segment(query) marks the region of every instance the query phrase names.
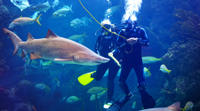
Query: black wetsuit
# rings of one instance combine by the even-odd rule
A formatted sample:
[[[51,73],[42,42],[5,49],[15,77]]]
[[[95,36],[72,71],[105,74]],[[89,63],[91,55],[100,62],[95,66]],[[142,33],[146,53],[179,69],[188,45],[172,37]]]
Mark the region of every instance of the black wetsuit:
[[[95,51],[99,54],[104,57],[110,58],[110,61],[108,63],[104,63],[98,66],[96,71],[97,72],[92,75],[92,77],[94,77],[97,81],[100,80],[101,80],[105,73],[108,68],[109,70],[107,86],[108,88],[107,97],[107,101],[111,101],[112,99],[113,94],[114,90],[114,79],[119,69],[119,65],[118,67],[117,65],[108,55],[108,53],[114,50],[115,47],[116,49],[116,43],[117,37],[111,33],[106,31],[103,28],[100,36],[99,35],[95,46]],[[114,29],[111,30],[114,32]]]
[[[113,108],[116,108],[115,105],[119,107],[120,108],[130,99],[132,95],[126,83],[126,81],[131,70],[132,69],[134,69],[137,76],[138,84],[138,88],[141,95],[141,97],[144,109],[145,108],[150,108],[154,107],[155,103],[155,102],[151,95],[148,94],[145,89],[145,79],[143,73],[142,51],[142,46],[147,46],[149,45],[149,41],[146,33],[144,29],[139,27],[133,27],[135,28],[127,29],[121,29],[120,33],[118,34],[122,35],[128,39],[129,38],[133,37],[138,38],[137,42],[133,45],[128,44],[125,39],[123,39],[120,37],[119,36],[117,42],[118,40],[119,47],[118,49],[122,56],[121,69],[122,69],[121,72],[119,82],[120,82],[120,86],[126,95],[126,96],[122,98],[118,101],[116,103],[111,109]],[[117,111],[119,110],[112,110],[111,111]],[[109,109],[108,111],[110,111]]]
[[[122,70],[121,72],[119,82],[120,80],[120,85],[127,96],[130,92],[127,86],[126,81],[129,74],[132,68],[134,68],[135,71],[137,76],[138,82],[139,85],[144,84],[145,78],[144,80],[143,71],[142,54],[142,46],[148,46],[149,42],[148,38],[144,29],[139,27],[136,27],[131,30],[123,29],[121,30],[120,35],[122,35],[126,37],[127,39],[132,37],[139,38],[139,40],[133,45],[128,44],[124,39],[120,38],[119,37],[118,42],[121,46],[119,49],[123,56],[122,59]]]

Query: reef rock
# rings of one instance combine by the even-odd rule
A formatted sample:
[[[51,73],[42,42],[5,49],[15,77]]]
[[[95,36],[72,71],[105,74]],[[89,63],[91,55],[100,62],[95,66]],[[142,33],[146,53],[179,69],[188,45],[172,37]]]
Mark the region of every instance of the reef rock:
[[[200,72],[199,67],[200,61],[199,57],[200,49],[200,41],[196,40],[197,39],[189,38],[191,39],[187,39],[187,41],[182,41],[174,42],[170,48],[169,48],[167,53],[162,57],[164,63],[172,69],[171,78],[174,79],[169,82],[170,86],[175,86],[172,88],[176,91],[177,95],[177,99],[181,100],[183,101],[188,99],[191,100],[195,101],[200,99],[197,95],[196,93],[200,87]]]

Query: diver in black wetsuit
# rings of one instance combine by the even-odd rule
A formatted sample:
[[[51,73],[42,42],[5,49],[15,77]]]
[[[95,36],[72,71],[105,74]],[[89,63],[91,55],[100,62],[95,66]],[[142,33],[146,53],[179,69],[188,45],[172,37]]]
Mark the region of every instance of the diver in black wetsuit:
[[[110,61],[108,63],[104,63],[98,66],[96,72],[97,73],[92,74],[91,77],[96,78],[94,79],[98,81],[101,80],[105,73],[107,69],[109,70],[107,86],[108,90],[107,95],[107,100],[106,102],[108,103],[112,101],[112,99],[114,91],[114,79],[119,69],[119,67],[108,55],[109,52],[113,51],[116,47],[117,43],[116,45],[117,36],[109,32],[103,28],[102,27],[101,33],[98,37],[95,47],[95,51],[100,55],[107,58],[110,58]],[[114,32],[116,32],[116,29],[114,25],[112,24],[104,24],[102,25],[111,31]]]
[[[122,63],[121,61],[122,67],[120,68],[122,68],[119,81],[120,82],[120,86],[125,94],[127,95],[120,100],[114,103],[107,111],[119,111],[122,106],[129,100],[130,100],[133,95],[128,88],[126,81],[131,70],[132,69],[134,69],[137,76],[138,83],[138,87],[141,97],[143,106],[145,109],[154,107],[155,103],[154,99],[146,92],[145,85],[145,80],[143,74],[142,52],[142,46],[147,46],[149,45],[149,41],[145,31],[143,28],[136,26],[136,22],[135,21],[127,20],[125,24],[123,30],[122,28],[119,34],[122,35],[127,38],[126,40],[119,37],[118,38],[118,42],[120,46],[118,49],[121,54],[123,55],[121,59],[122,59]]]

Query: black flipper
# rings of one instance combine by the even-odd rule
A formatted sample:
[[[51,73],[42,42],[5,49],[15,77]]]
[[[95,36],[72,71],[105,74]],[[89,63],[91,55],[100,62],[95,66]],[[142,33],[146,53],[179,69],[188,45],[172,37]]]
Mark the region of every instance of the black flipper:
[[[120,107],[118,104],[113,104],[110,108],[105,111],[120,111],[121,108]]]
[[[122,107],[123,106],[133,97],[133,94],[131,93],[129,93],[129,95],[123,97],[118,101],[114,102],[114,104],[107,110],[105,111],[120,111],[120,110]]]
[[[155,101],[152,96],[147,93],[146,90],[140,90],[140,91],[142,102],[144,109],[151,108],[153,108],[155,105]]]

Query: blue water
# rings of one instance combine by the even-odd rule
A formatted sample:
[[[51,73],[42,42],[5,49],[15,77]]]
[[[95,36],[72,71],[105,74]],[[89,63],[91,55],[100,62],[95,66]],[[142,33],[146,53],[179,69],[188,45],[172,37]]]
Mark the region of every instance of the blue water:
[[[150,67],[151,76],[146,78],[147,90],[153,97],[156,101],[156,107],[162,107],[167,106],[177,101],[181,101],[181,107],[183,107],[187,101],[192,101],[195,105],[192,111],[200,111],[200,97],[198,89],[200,88],[199,59],[199,37],[200,31],[199,25],[194,25],[200,23],[199,7],[200,3],[198,0],[191,1],[173,0],[167,1],[169,0],[143,0],[143,1],[140,11],[137,15],[138,19],[138,24],[146,30],[150,40],[150,46],[143,48],[143,56],[153,56],[158,58],[163,57],[163,61],[143,66]],[[99,99],[94,101],[90,101],[90,94],[87,93],[87,90],[96,86],[106,87],[107,76],[100,81],[95,81],[86,86],[83,86],[78,83],[77,79],[81,74],[95,70],[97,66],[64,65],[53,63],[44,67],[40,65],[40,60],[34,60],[34,62],[28,63],[28,58],[23,59],[18,56],[12,56],[13,45],[10,39],[5,36],[1,30],[0,35],[0,111],[15,111],[11,108],[16,108],[21,102],[31,108],[22,111],[104,111],[103,106],[106,99],[106,93]],[[87,34],[80,43],[93,50],[97,37],[94,33],[101,27],[93,19],[83,8],[77,0],[60,0],[59,5],[45,12],[41,12],[42,15],[40,19],[42,26],[40,26],[36,23],[23,26],[16,26],[13,30],[24,42],[27,38],[27,33],[29,32],[37,39],[45,37],[48,29],[50,29],[59,36],[66,37],[76,34]],[[111,22],[119,26],[121,25],[121,20],[124,13],[124,0],[111,0],[111,5],[105,0],[82,0],[84,5],[93,15],[98,21],[102,21],[104,18],[104,11],[110,7],[119,5],[119,7],[110,18]],[[21,16],[26,17],[31,17],[35,12],[28,8],[21,12],[21,11],[8,0],[3,0],[3,5],[0,0],[0,6],[3,6],[7,8],[8,12],[0,10],[0,19],[1,23],[0,28],[7,27],[16,18]],[[122,109],[122,111],[136,111],[142,109],[142,105],[140,95],[137,88],[137,79],[133,70],[128,78],[127,83],[134,96]],[[65,17],[53,17],[51,14],[65,5],[72,6],[72,11]],[[75,19],[87,16],[88,24],[79,28],[74,28],[70,26],[70,22]],[[119,87],[118,82],[119,77],[116,77],[115,82],[115,92],[114,97],[119,98],[123,96],[123,93]],[[80,98],[77,102],[71,103],[66,103],[63,99],[63,97],[76,96]],[[163,73],[159,70],[161,64],[166,64],[168,68],[172,70],[172,73],[168,74]],[[48,1],[52,6],[53,0],[29,0],[30,5],[34,5]],[[43,83],[46,85],[46,89],[40,90],[34,87],[37,83]],[[136,106],[134,109],[130,107],[135,100],[136,102]],[[13,92],[10,97],[8,92]],[[176,49],[174,43],[178,44]],[[178,13],[181,17],[177,17]],[[176,10],[181,9],[180,12]],[[187,23],[191,24],[193,25],[187,25]],[[170,56],[165,54],[172,54]]]

